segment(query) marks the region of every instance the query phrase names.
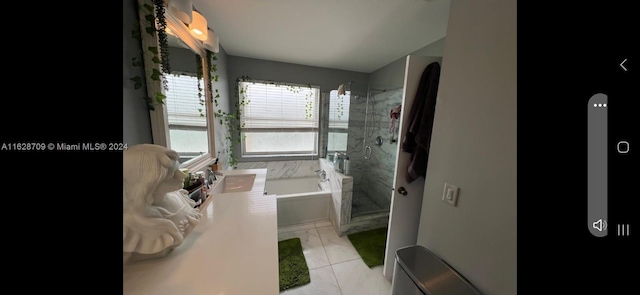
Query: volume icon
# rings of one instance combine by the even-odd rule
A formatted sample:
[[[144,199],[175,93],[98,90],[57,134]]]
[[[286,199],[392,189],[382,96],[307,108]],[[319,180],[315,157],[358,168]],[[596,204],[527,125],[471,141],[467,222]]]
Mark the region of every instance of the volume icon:
[[[629,236],[629,224],[618,224],[617,227],[617,235],[620,236]]]
[[[607,226],[606,220],[600,219],[595,222],[593,222],[593,228],[596,229],[601,232],[605,230],[606,230]]]

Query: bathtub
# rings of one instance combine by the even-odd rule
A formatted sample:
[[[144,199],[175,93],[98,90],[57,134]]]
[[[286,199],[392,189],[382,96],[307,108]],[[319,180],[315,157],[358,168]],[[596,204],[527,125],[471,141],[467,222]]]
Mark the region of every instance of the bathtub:
[[[267,179],[265,185],[265,190],[266,194],[275,194],[277,197],[277,214],[278,226],[286,226],[324,220],[329,220],[329,206],[331,198],[331,192],[323,189],[319,184],[319,178],[316,176],[312,177]]]

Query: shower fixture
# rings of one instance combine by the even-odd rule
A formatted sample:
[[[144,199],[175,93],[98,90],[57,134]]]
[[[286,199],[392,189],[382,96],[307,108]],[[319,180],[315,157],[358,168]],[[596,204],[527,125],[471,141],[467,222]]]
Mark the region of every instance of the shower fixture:
[[[377,89],[368,88],[366,100],[365,117],[364,127],[363,142],[363,154],[364,158],[368,160],[371,159],[371,154],[372,150],[370,146],[366,144],[367,137],[371,137],[373,134],[373,130],[372,125],[375,125],[375,111],[374,107],[375,101],[371,93],[372,90],[380,91]],[[372,101],[371,108],[371,116],[369,110],[369,101]],[[369,120],[373,120],[373,122],[368,122]]]
[[[338,90],[338,95],[345,95],[347,91],[348,92],[351,92],[351,86],[353,82],[354,81],[347,82],[349,83],[339,85]]]
[[[366,145],[364,148],[364,158],[368,160],[371,159],[371,152],[372,150],[370,146]],[[364,144],[364,141],[363,142]]]
[[[377,136],[375,142],[375,143],[377,146],[381,146],[383,142],[382,138],[381,136]]]

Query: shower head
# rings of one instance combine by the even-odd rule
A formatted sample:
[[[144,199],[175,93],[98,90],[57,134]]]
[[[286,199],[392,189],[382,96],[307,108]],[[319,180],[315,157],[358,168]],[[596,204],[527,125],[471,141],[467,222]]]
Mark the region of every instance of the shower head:
[[[358,103],[363,103],[367,101],[367,100],[372,96],[367,93],[360,92],[356,91],[352,91],[351,93],[351,97],[355,98],[355,102]]]
[[[357,103],[361,103],[366,101],[366,96],[363,96],[356,94],[355,93],[354,98],[355,98]]]
[[[387,89],[381,89],[373,88],[369,88],[368,97],[369,97],[371,101],[375,103],[374,94],[373,96],[373,91],[378,91],[376,92],[382,93],[387,91]]]
[[[375,103],[375,98],[374,100],[373,96],[361,95],[354,95],[354,98],[357,100],[354,102],[359,103],[363,103],[371,101],[371,102]]]
[[[351,90],[351,84],[354,82],[352,81],[349,82],[344,84],[340,84],[338,88],[338,95],[343,95],[347,93],[345,92],[350,92]]]

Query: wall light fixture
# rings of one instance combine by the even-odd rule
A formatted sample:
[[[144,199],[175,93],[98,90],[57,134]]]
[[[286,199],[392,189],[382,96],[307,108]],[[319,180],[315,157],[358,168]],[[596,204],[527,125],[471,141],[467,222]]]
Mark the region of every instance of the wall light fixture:
[[[192,13],[192,22],[188,24],[189,29],[194,37],[199,40],[203,41],[207,40],[208,34],[207,22],[203,15],[198,12],[194,10]]]
[[[174,16],[186,24],[190,24],[192,21],[192,16],[193,6],[191,0],[168,0],[168,11]]]
[[[219,39],[217,35],[213,30],[209,28],[208,31],[208,35],[207,39],[203,42],[205,48],[210,51],[217,53],[219,52]]]

